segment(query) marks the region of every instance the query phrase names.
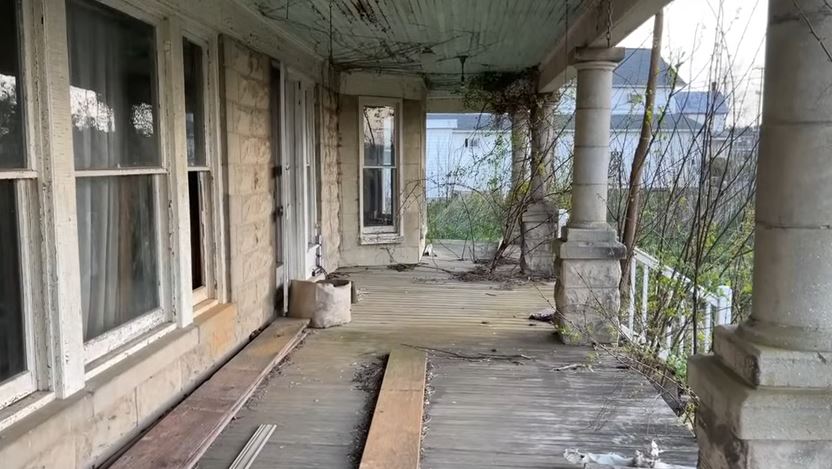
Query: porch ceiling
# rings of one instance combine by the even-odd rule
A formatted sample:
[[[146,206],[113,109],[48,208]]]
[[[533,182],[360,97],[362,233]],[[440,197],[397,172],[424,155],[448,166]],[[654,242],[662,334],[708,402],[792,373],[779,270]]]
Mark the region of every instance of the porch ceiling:
[[[450,89],[460,82],[462,70],[459,57],[466,56],[465,75],[486,71],[517,71],[540,64],[561,40],[567,29],[598,0],[517,0],[511,3],[504,0],[239,0],[309,47],[322,57],[332,56],[333,62],[345,68],[425,75],[431,89]],[[431,49],[433,56],[422,57],[425,49]]]

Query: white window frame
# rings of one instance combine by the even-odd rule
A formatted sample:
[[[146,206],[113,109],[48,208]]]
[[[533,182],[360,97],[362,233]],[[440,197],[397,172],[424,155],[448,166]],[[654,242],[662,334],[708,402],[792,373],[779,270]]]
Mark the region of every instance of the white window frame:
[[[156,236],[157,248],[157,265],[159,284],[159,307],[114,328],[84,343],[84,361],[87,365],[87,373],[99,372],[96,361],[140,338],[173,319],[171,272],[175,265],[165,253],[171,249],[169,233],[176,222],[167,208],[175,195],[171,189],[176,185],[175,177],[176,172],[171,170],[172,160],[169,149],[171,124],[167,111],[172,104],[165,80],[170,74],[170,58],[166,43],[172,35],[170,25],[158,11],[140,10],[120,1],[88,0],[100,3],[134,19],[154,27],[156,61],[155,90],[157,99],[156,108],[159,160],[159,166],[148,167],[95,170],[74,170],[75,182],[82,178],[94,177],[150,175],[154,178],[154,212],[157,218]],[[77,246],[77,224],[73,235]],[[73,45],[67,42],[68,49]]]
[[[199,172],[201,181],[200,192],[203,205],[202,233],[203,237],[202,251],[204,286],[192,290],[192,303],[195,315],[206,310],[206,303],[218,303],[220,299],[225,300],[220,291],[220,273],[224,259],[221,240],[222,192],[220,173],[218,113],[217,76],[213,73],[217,70],[218,44],[209,31],[204,31],[196,24],[185,24],[182,29],[182,42],[188,41],[202,48],[202,104],[205,166],[187,166],[185,181],[186,194],[189,172]],[[187,151],[184,156],[187,162]],[[180,231],[184,228],[180,225]]]
[[[358,172],[358,197],[359,201],[358,214],[361,244],[394,244],[403,242],[403,214],[401,208],[401,201],[403,178],[403,134],[402,123],[403,99],[361,96],[358,100],[357,118],[358,122],[358,147],[359,151]],[[364,162],[364,106],[392,106],[395,110],[394,126],[396,126],[395,133],[394,151],[395,157],[393,167],[396,173],[396,181],[394,206],[393,210],[394,216],[394,222],[392,226],[379,226],[369,227],[364,225],[364,180],[363,175],[365,167]],[[373,168],[377,166],[369,166]]]
[[[16,0],[20,13],[20,77],[23,83],[25,164],[21,169],[0,170],[0,180],[14,180],[17,205],[27,371],[0,383],[0,430],[56,398],[65,398],[84,388],[86,381],[180,326],[192,324],[194,315],[219,302],[228,302],[223,203],[224,184],[220,156],[219,82],[220,78],[218,32],[186,18],[181,18],[162,5],[120,0],[94,0],[154,27],[156,62],[155,83],[159,165],[127,169],[75,170],[71,115],[67,2],[60,0]],[[85,343],[83,338],[76,196],[76,184],[83,177],[151,175],[154,183],[160,307],[111,330]],[[190,235],[187,204],[182,217],[182,202],[187,203],[187,152],[184,119],[184,80],[181,43],[186,39],[203,48],[206,168],[210,175],[210,196],[204,200],[211,226],[204,229],[213,236],[204,261],[211,262],[209,299],[195,306],[190,275]],[[43,391],[30,399],[22,399],[38,391]]]
[[[23,325],[23,338],[26,370],[0,384],[0,409],[38,390],[48,387],[48,372],[46,343],[43,339],[46,326],[42,299],[41,238],[39,219],[40,209],[37,186],[39,182],[38,147],[37,110],[34,104],[37,94],[34,84],[35,72],[32,59],[32,38],[35,21],[31,5],[20,0],[15,0],[18,17],[18,38],[19,76],[22,94],[18,99],[22,106],[22,128],[25,153],[22,169],[0,169],[0,180],[13,182],[16,202],[17,226]]]

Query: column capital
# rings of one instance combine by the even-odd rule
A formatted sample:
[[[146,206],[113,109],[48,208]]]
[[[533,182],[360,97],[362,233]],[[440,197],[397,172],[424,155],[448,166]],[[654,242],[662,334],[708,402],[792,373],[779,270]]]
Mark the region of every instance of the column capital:
[[[617,64],[623,60],[625,55],[625,48],[590,48],[580,48],[576,49],[570,59],[570,65],[579,68],[593,66],[602,66],[614,68]]]

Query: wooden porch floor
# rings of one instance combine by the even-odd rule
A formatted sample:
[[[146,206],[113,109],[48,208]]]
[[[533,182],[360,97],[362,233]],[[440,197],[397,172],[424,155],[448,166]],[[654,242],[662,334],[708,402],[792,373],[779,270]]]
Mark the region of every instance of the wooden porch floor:
[[[572,468],[561,456],[567,447],[593,452],[615,451],[626,454],[648,447],[652,439],[664,450],[663,461],[687,466],[696,466],[696,444],[691,433],[681,425],[652,386],[637,373],[617,367],[613,359],[595,354],[591,349],[560,345],[555,341],[551,326],[526,320],[529,314],[548,306],[545,297],[551,297],[553,285],[541,283],[511,286],[494,282],[462,282],[451,278],[447,271],[471,269],[472,265],[460,261],[431,261],[430,265],[403,272],[382,268],[350,268],[339,271],[357,283],[362,295],[360,303],[353,306],[353,322],[347,326],[313,332],[287,362],[273,372],[200,461],[200,468],[227,468],[260,424],[277,424],[277,429],[253,465],[257,468],[355,468],[360,454],[360,441],[356,441],[357,430],[365,428],[373,404],[368,402],[367,385],[378,376],[379,367],[367,366],[395,346],[404,344],[455,352],[459,354],[524,355],[533,359],[476,361],[438,352],[429,354],[429,396],[426,419],[422,467],[426,469],[498,467],[507,468]],[[593,363],[592,370],[553,371],[559,366]]]

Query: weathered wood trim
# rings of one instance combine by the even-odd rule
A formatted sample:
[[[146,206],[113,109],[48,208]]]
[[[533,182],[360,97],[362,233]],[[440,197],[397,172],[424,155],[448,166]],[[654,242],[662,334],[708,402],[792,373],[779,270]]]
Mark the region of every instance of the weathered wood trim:
[[[393,350],[390,354],[361,461],[359,469],[418,469],[421,457],[420,451],[421,445],[427,356],[424,351],[402,347]]]
[[[33,76],[37,92],[33,95],[41,124],[37,135],[32,137],[37,143],[41,176],[41,218],[43,222],[45,303],[48,319],[52,387],[60,399],[84,388],[84,350],[82,324],[80,273],[76,217],[76,203],[68,65],[68,51],[66,21],[66,2],[62,0],[33,1],[35,24],[33,53],[37,67]]]
[[[172,300],[174,317],[179,327],[185,327],[193,321],[193,301],[190,247],[191,241],[188,181],[186,120],[185,115],[185,94],[183,59],[183,33],[180,22],[176,17],[167,17],[161,25],[163,47],[167,74],[164,83],[167,105],[162,109],[166,113],[168,124],[168,136],[167,147],[169,175],[170,267],[172,274]]]
[[[160,421],[109,467],[113,469],[169,467],[190,468],[195,466],[201,456],[250,396],[272,368],[285,358],[304,337],[307,320],[287,319],[278,319]]]

